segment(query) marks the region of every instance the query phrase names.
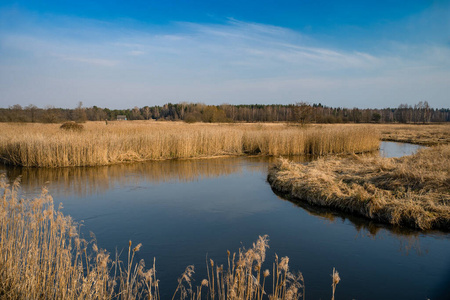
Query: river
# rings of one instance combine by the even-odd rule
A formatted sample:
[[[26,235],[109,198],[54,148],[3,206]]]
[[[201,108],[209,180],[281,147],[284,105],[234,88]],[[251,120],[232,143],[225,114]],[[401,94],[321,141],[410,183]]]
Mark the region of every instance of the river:
[[[129,240],[143,245],[136,258],[146,260],[149,267],[155,257],[162,299],[171,298],[177,284],[176,280],[188,264],[195,264],[195,277],[198,286],[206,275],[205,256],[225,265],[228,250],[235,253],[241,246],[250,247],[259,235],[269,234],[270,246],[264,268],[272,269],[274,255],[289,257],[291,271],[301,271],[305,279],[307,299],[331,299],[331,274],[334,266],[339,272],[341,279],[336,291],[337,299],[447,299],[450,294],[450,233],[424,232],[394,228],[324,209],[296,205],[277,196],[266,181],[268,165],[274,158],[248,157],[233,157],[216,159],[180,160],[138,163],[89,168],[29,169],[0,166],[0,172],[4,172],[10,180],[22,175],[22,194],[32,197],[46,184],[56,203],[62,203],[64,213],[83,223],[82,234],[89,240],[89,232],[94,232],[99,245],[112,253],[127,248]],[[382,155],[389,157],[407,155],[415,152],[421,146],[383,142],[380,147]]]

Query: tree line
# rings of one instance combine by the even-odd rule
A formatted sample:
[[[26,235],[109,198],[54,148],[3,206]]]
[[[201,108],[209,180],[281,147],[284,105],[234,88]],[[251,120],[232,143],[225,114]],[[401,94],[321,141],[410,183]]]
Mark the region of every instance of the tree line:
[[[33,104],[23,107],[17,104],[6,108],[0,108],[0,122],[26,122],[57,123],[67,121],[83,122],[88,120],[95,121],[116,120],[119,115],[125,116],[129,120],[164,120],[173,121],[182,120],[189,123],[198,122],[288,122],[311,123],[415,123],[450,122],[450,109],[446,108],[439,109],[431,108],[426,100],[413,105],[401,104],[398,108],[369,109],[330,107],[320,104],[311,104],[303,102],[285,105],[276,104],[270,105],[233,105],[229,104],[215,105],[208,105],[201,103],[168,103],[162,106],[153,106],[135,107],[131,109],[115,109],[101,108],[96,106],[90,107],[83,107],[81,101],[75,109],[49,107],[39,108]]]

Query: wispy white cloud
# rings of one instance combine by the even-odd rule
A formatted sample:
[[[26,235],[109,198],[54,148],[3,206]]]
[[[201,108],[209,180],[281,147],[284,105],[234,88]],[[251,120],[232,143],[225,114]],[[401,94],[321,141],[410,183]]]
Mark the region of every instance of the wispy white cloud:
[[[138,56],[143,55],[147,52],[136,50],[131,50],[133,51],[129,51],[128,54],[132,56]]]
[[[54,56],[58,57],[63,60],[78,62],[82,63],[93,64],[93,65],[111,67],[118,65],[118,61],[105,59],[94,58],[84,57],[80,57],[64,55],[56,55]]]
[[[316,38],[285,28],[230,19],[226,24],[209,24],[175,23],[164,31],[150,28],[130,29],[101,24],[64,19],[64,29],[55,30],[52,26],[34,23],[28,28],[0,32],[0,97],[6,106],[31,99],[38,105],[62,99],[75,103],[81,99],[86,105],[123,106],[123,98],[129,99],[129,106],[162,103],[169,101],[201,101],[209,103],[229,102],[234,103],[276,102],[291,103],[300,100],[323,102],[330,105],[353,106],[392,106],[396,101],[405,102],[405,98],[413,103],[426,98],[432,105],[443,106],[448,100],[450,77],[450,50],[448,46],[436,44],[411,44],[395,41],[384,41],[383,51],[372,51],[334,47]],[[64,103],[50,103],[64,107]],[[53,74],[61,74],[56,80]],[[53,86],[51,93],[48,86]]]

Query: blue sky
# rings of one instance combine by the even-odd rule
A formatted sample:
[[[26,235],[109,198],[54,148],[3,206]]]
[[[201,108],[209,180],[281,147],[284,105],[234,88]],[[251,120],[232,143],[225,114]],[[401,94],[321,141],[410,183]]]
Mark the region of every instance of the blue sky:
[[[0,108],[16,104],[74,108],[80,100],[87,106],[119,108],[181,102],[203,102],[209,104],[293,103],[302,101],[332,106],[370,108],[395,107],[402,103],[414,104],[426,100],[433,107],[450,107],[450,1],[332,1],[310,0],[285,1],[72,1],[5,1],[0,2]]]

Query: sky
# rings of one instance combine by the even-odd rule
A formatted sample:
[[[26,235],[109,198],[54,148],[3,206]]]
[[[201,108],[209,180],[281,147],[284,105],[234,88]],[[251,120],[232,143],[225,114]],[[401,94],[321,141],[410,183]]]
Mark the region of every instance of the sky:
[[[450,108],[450,1],[401,0],[355,1],[323,0],[271,1],[267,0],[251,1],[218,0],[198,1],[167,0],[117,1],[54,0],[18,1],[1,0],[0,5],[0,107],[8,107],[15,104],[75,108],[81,100],[85,107],[132,108],[182,102],[200,102],[208,104],[290,104],[298,102],[320,103],[332,107],[384,108],[427,101],[433,108]]]

